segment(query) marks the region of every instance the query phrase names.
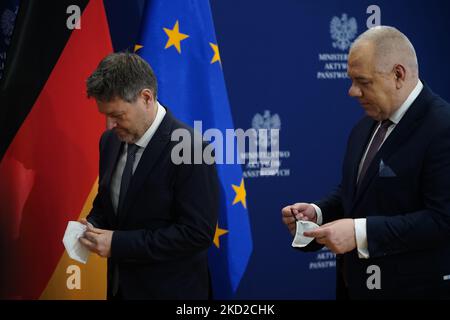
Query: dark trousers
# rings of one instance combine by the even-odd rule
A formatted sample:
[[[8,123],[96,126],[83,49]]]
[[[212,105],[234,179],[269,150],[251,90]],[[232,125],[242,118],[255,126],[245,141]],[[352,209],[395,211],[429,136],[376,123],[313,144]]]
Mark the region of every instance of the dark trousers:
[[[108,288],[111,286],[108,286],[107,295],[107,300],[114,301],[119,301],[124,300],[122,293],[122,290],[120,286],[119,287],[117,292],[114,296],[112,293],[112,289]]]

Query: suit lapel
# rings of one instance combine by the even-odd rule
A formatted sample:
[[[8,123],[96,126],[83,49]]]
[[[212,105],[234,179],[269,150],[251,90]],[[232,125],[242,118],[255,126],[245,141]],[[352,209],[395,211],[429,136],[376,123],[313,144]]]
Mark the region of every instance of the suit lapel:
[[[104,175],[100,184],[104,187],[109,190],[113,172],[116,167],[117,162],[119,158],[122,144],[120,140],[117,137],[115,133],[111,133],[110,144],[112,145],[107,149],[105,159],[107,159],[106,163],[106,167]]]
[[[115,133],[110,132],[108,141],[106,141],[105,150],[105,154],[101,156],[103,156],[106,160],[104,165],[106,166],[105,171],[99,184],[105,192],[106,201],[108,206],[106,212],[112,212],[112,216],[116,217],[115,216],[111,198],[111,185],[110,187],[113,172],[116,167],[120,154],[122,143],[117,137]]]
[[[358,188],[353,207],[355,206],[365,192],[372,181],[377,175],[381,159],[386,162],[399,148],[402,143],[409,138],[414,130],[420,125],[420,121],[426,112],[427,100],[431,93],[428,88],[424,86],[423,90],[391,133],[385,141],[369,166],[365,175]]]
[[[125,198],[123,208],[121,212],[119,212],[119,225],[123,220],[129,208],[138,192],[141,188],[157,162],[162,152],[163,152],[170,141],[170,135],[173,122],[173,117],[167,108],[166,110],[166,115],[152,138],[149,142],[143,153],[131,180],[130,185]]]
[[[351,173],[350,180],[352,190],[351,194],[353,199],[355,196],[357,183],[357,179],[360,161],[364,153],[368,143],[375,128],[377,122],[370,118],[367,118],[367,122],[363,123],[361,130],[356,135],[355,149],[353,153],[352,151],[350,162]]]

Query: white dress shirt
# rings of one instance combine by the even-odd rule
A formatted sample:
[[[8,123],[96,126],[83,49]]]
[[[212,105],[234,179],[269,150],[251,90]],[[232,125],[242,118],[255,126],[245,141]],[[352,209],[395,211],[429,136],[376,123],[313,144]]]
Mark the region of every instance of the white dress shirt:
[[[404,102],[389,118],[393,123],[388,129],[385,137],[380,147],[392,132],[416,99],[419,95],[423,88],[422,82],[419,79],[417,84],[408,97]],[[359,258],[367,259],[370,257],[368,249],[367,236],[366,222],[366,218],[359,218],[354,220],[355,232],[358,254]],[[381,125],[381,120],[376,129],[373,133],[371,138],[367,146],[364,154],[360,161],[358,172],[358,180],[361,171],[362,165],[367,154],[370,145],[376,133],[379,129]],[[317,220],[317,224],[321,225],[323,221],[322,213],[320,208],[316,205],[312,204],[316,210]]]
[[[135,144],[139,147],[136,153],[135,160],[133,167],[133,174],[136,169],[144,151],[151,139],[160,125],[166,113],[165,108],[160,105],[157,100],[157,112],[155,118],[153,122],[143,135]],[[111,198],[114,210],[117,212],[120,190],[121,183],[121,179],[126,162],[127,156],[127,149],[128,145],[125,144],[112,177],[111,184]]]

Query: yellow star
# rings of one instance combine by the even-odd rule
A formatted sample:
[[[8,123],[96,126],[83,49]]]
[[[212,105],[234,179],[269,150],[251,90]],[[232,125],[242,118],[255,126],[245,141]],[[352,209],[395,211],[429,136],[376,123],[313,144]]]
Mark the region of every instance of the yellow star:
[[[209,43],[211,47],[214,52],[214,55],[211,61],[211,65],[212,64],[218,60],[221,65],[221,61],[219,51],[218,45],[211,43]]]
[[[177,20],[173,28],[174,29],[163,28],[169,38],[166,44],[165,49],[166,49],[172,46],[176,46],[175,47],[179,53],[181,53],[181,49],[180,42],[185,39],[189,37],[187,34],[180,33],[179,30],[179,21]]]
[[[242,179],[241,182],[240,186],[232,185],[233,188],[236,193],[236,195],[232,204],[236,204],[237,202],[241,202],[245,209],[246,207],[246,192],[244,184],[244,179]]]
[[[216,229],[213,242],[218,249],[220,246],[219,241],[219,237],[229,232],[227,231],[229,230],[221,229],[218,226],[218,224],[216,224]]]
[[[134,47],[134,52],[138,51],[139,49],[143,48],[143,46],[138,44],[137,43]]]

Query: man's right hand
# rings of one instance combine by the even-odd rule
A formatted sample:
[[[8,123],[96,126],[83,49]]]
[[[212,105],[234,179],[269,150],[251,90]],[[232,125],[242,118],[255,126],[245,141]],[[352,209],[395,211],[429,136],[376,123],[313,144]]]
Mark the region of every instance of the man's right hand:
[[[307,203],[295,203],[295,204],[287,206],[282,209],[282,219],[283,223],[287,226],[291,234],[294,236],[296,231],[296,221],[298,220],[311,221],[317,224],[317,217],[315,209],[311,204]]]

